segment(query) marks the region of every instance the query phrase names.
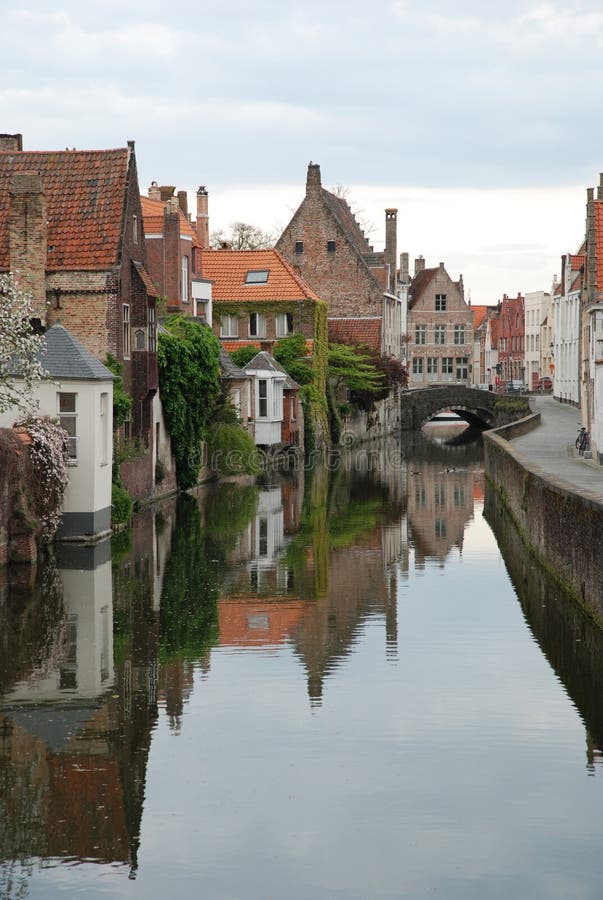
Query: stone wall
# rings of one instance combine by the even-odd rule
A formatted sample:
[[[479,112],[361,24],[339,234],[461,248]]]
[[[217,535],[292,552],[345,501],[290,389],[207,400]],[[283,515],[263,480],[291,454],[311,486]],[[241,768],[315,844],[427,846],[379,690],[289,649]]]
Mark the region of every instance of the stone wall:
[[[389,397],[376,403],[373,410],[369,412],[357,411],[352,415],[342,417],[342,433],[340,444],[347,446],[384,437],[400,430],[400,406],[398,398]]]
[[[603,530],[603,504],[587,492],[575,493],[571,485],[546,473],[519,453],[507,439],[517,435],[538,424],[539,416],[535,414],[512,424],[484,434],[485,468],[488,485],[487,502],[495,512],[497,506],[504,510],[509,520],[508,527],[514,526],[528,550],[549,573],[595,618],[603,625],[603,557],[598,551]]]
[[[33,504],[34,502],[36,477],[33,473],[27,447],[11,429],[0,429],[0,566],[15,562],[33,563],[37,558],[37,540],[40,534],[40,522]]]

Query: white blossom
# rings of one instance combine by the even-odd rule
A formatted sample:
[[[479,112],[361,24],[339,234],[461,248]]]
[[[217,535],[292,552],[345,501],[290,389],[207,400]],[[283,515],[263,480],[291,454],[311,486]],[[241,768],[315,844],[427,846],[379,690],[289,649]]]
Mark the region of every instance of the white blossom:
[[[43,336],[34,333],[31,323],[34,311],[31,293],[18,288],[13,273],[0,275],[0,413],[12,407],[24,408],[31,403],[31,396],[35,382],[44,377],[45,373],[38,357],[43,346]],[[15,384],[15,375],[23,380]]]

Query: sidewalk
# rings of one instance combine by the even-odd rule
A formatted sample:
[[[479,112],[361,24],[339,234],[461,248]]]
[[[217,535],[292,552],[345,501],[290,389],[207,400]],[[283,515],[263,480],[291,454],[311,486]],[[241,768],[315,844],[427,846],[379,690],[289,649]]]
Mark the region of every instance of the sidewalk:
[[[591,460],[584,460],[575,449],[575,442],[581,422],[580,417],[580,410],[570,405],[560,403],[549,396],[533,396],[529,397],[533,410],[541,413],[541,424],[529,433],[513,439],[511,443],[516,450],[527,458],[531,464],[539,466],[544,472],[564,481],[580,493],[587,493],[603,503],[603,467]]]

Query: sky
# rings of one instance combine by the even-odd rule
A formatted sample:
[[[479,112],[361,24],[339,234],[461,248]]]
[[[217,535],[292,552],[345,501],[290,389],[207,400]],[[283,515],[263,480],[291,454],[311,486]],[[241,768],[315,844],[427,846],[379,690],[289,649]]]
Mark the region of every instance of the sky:
[[[52,0],[0,1],[4,47],[0,61],[0,132],[24,134],[24,149],[109,148],[134,140],[142,192],[153,180],[195,193],[198,184],[206,184],[210,198],[210,227],[217,229],[241,219],[271,231],[285,226],[303,197],[308,162],[319,162],[324,187],[345,186],[353,209],[371,226],[370,237],[377,250],[384,245],[384,207],[398,207],[398,248],[435,265],[443,260],[453,278],[462,273],[473,303],[494,303],[504,294],[549,289],[562,253],[577,250],[584,233],[586,188],[597,184],[603,164],[603,118],[597,114],[603,92],[603,8],[598,0],[507,0],[506,4],[487,5],[481,0],[361,0],[313,0],[289,5],[269,0],[185,3],[180,0]]]

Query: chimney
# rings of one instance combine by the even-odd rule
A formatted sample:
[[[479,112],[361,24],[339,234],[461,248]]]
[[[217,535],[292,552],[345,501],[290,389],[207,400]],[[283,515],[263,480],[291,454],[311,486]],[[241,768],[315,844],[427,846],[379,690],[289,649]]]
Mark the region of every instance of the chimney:
[[[416,277],[419,272],[425,269],[425,258],[421,255],[415,259],[414,268],[414,276]]]
[[[186,191],[178,191],[177,197],[179,206],[184,215],[188,219],[188,199]]]
[[[163,281],[164,291],[167,301],[168,309],[179,308],[181,299],[180,282],[180,262],[181,258],[180,243],[180,216],[177,198],[171,196],[165,204],[163,225],[164,259],[170,263],[164,262],[164,270]]]
[[[209,226],[208,203],[208,193],[204,185],[200,185],[197,191],[196,233],[202,249],[209,249]]]
[[[161,191],[156,181],[153,181],[148,189],[148,196],[150,199],[158,201],[161,200]]]
[[[409,278],[409,256],[408,252],[404,252],[400,254],[400,282],[403,284],[408,284],[410,279]]]
[[[386,265],[388,269],[388,291],[395,295],[396,283],[397,243],[397,209],[390,208],[385,210],[385,249],[384,256]]]
[[[597,189],[597,199],[599,200],[603,199],[603,173],[600,173],[600,176],[599,185]]]
[[[32,292],[34,308],[37,316],[44,323],[46,319],[46,293],[45,278],[47,254],[47,203],[41,177],[38,173],[25,172],[13,176],[10,183],[9,200],[9,266],[12,272],[18,272],[17,280],[20,288]]]
[[[306,188],[306,196],[320,194],[321,188],[322,189],[320,168],[319,164],[315,164],[310,162],[308,166]]]
[[[22,134],[18,133],[16,134],[0,134],[0,152],[19,152],[23,150],[22,139]]]
[[[164,202],[172,198],[175,190],[175,186],[160,186],[160,199]]]

